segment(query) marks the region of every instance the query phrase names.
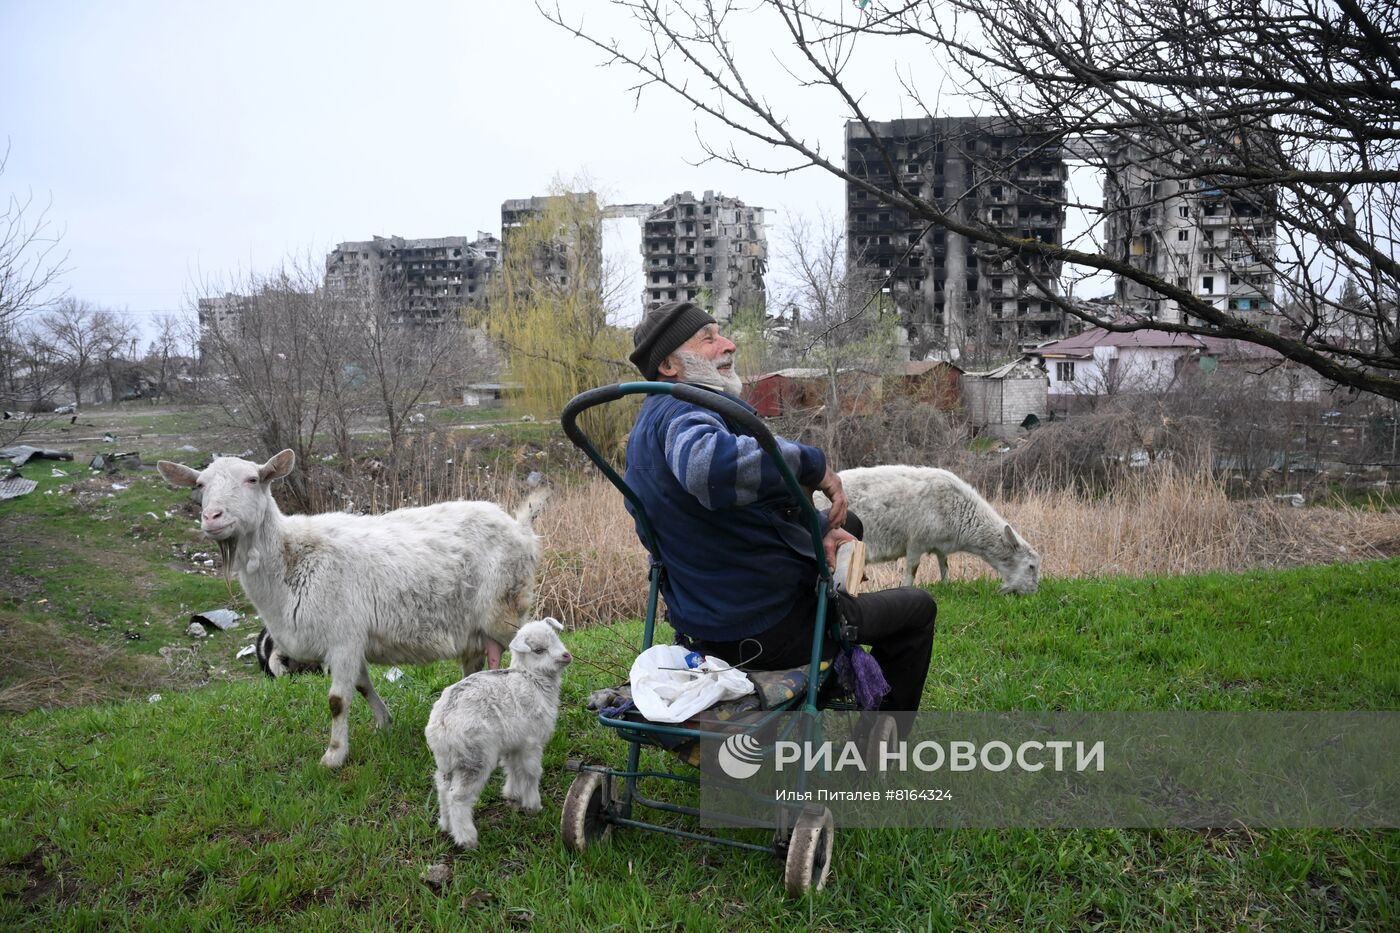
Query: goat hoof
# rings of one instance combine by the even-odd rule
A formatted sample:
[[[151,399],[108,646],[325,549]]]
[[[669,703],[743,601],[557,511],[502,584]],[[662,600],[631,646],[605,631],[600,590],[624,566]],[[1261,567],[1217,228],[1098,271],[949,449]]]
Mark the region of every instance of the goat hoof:
[[[321,764],[330,769],[338,769],[344,764],[346,757],[346,749],[341,749],[333,752],[328,750],[323,756],[321,760]]]

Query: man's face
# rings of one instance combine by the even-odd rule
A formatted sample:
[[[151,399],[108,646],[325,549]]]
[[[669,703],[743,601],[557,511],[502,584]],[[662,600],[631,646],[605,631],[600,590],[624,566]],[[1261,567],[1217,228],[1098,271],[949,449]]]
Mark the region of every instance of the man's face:
[[[682,381],[694,382],[737,394],[740,389],[740,383],[733,366],[736,345],[719,333],[718,324],[708,324],[698,331],[661,364],[659,370],[662,375]]]

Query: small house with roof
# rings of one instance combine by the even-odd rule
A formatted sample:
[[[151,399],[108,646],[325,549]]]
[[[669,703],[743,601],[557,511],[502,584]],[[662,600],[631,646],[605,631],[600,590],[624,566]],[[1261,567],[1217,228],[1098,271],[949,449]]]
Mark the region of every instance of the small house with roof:
[[[1187,366],[1195,366],[1205,373],[1235,373],[1241,384],[1255,386],[1267,397],[1274,400],[1317,400],[1323,386],[1315,374],[1288,363],[1275,350],[1238,340],[1149,329],[1115,333],[1095,326],[1069,338],[1053,341],[1027,352],[1042,361],[1048,377],[1048,391],[1051,401],[1066,405],[1076,399],[1123,393],[1161,393],[1177,386]]]

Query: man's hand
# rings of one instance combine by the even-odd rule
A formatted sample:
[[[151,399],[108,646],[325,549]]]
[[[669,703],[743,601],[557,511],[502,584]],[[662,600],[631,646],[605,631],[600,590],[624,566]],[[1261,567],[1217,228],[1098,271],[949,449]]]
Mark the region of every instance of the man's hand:
[[[856,540],[853,535],[839,528],[832,528],[823,539],[823,548],[828,566],[833,572],[836,568],[836,558],[837,552],[842,545]]]
[[[848,508],[847,499],[842,482],[838,474],[828,464],[826,472],[818,486],[819,490],[830,500],[831,504],[828,514],[829,527],[834,530],[841,528],[845,522]],[[830,551],[834,555],[834,548]]]

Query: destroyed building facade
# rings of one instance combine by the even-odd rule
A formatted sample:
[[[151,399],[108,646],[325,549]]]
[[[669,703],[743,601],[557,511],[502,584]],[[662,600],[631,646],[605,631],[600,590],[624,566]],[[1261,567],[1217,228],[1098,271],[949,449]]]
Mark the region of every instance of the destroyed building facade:
[[[602,286],[602,217],[594,192],[571,192],[564,194],[505,200],[501,207],[501,237],[505,262],[521,274],[528,272],[532,281],[563,291],[579,289],[598,295]]]
[[[1170,147],[1164,152],[1159,140],[1153,149],[1141,142],[1117,141],[1106,161],[1104,200],[1107,214],[1105,251],[1217,308],[1268,327],[1272,319],[1275,283],[1273,268],[1276,245],[1275,193],[1271,188],[1240,184],[1175,168]],[[1171,324],[1183,321],[1178,301],[1121,275],[1115,283],[1115,300],[1126,310]],[[1182,139],[1180,145],[1191,150],[1191,163],[1201,164],[1205,142]],[[1223,161],[1236,161],[1229,152],[1218,154]]]
[[[504,252],[500,239],[480,231],[474,240],[463,236],[415,239],[375,236],[369,241],[340,242],[326,259],[326,288],[334,295],[352,295],[358,293],[389,303],[391,319],[396,323],[428,325],[457,321],[462,308],[483,303],[491,282],[499,270]]]
[[[728,322],[739,309],[763,309],[765,302],[764,275],[767,270],[767,248],[763,207],[748,206],[738,199],[706,190],[699,199],[690,190],[673,195],[643,218],[641,248],[645,281],[643,303],[647,310],[676,299],[701,302],[719,322]]]
[[[928,353],[1003,355],[1021,346],[1065,335],[1067,318],[1055,302],[1062,263],[1039,256],[998,257],[959,234],[883,203],[878,196],[848,181],[846,211],[849,269],[867,278],[899,315],[916,359]],[[845,165],[853,176],[884,192],[901,187],[947,214],[1000,230],[1010,236],[1060,244],[1063,237],[1067,167],[1065,150],[1049,135],[1031,133],[996,118],[924,118],[846,124]]]

